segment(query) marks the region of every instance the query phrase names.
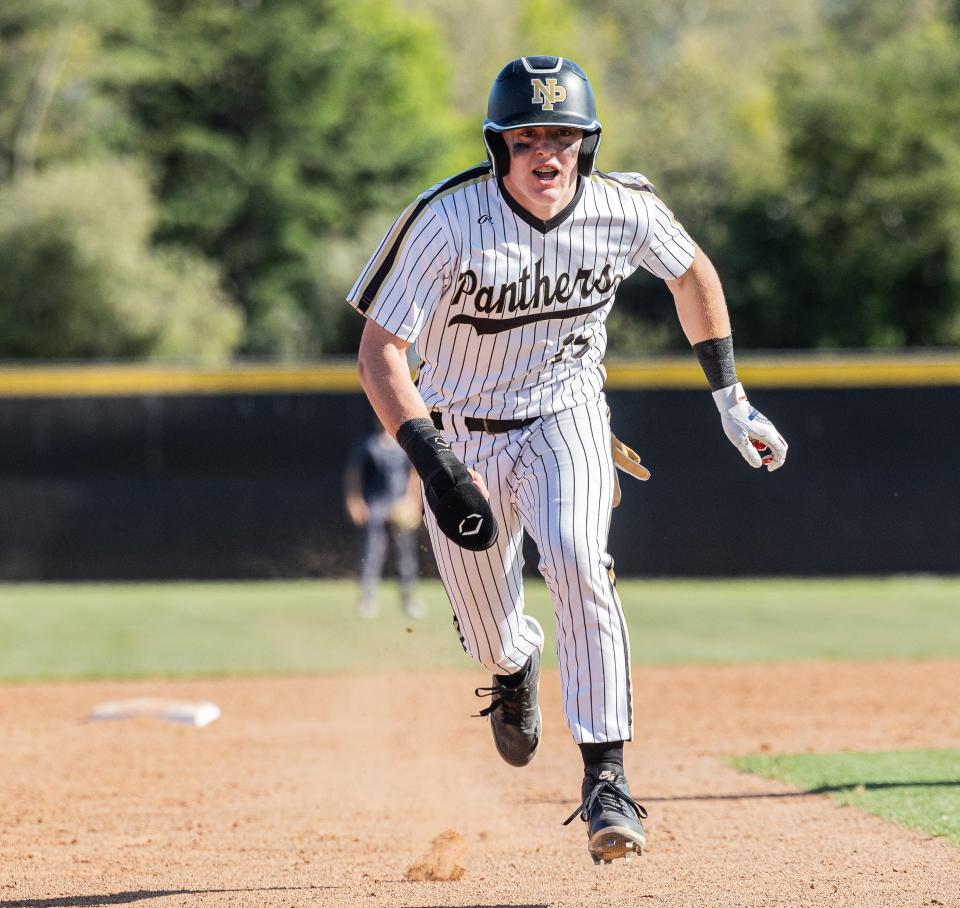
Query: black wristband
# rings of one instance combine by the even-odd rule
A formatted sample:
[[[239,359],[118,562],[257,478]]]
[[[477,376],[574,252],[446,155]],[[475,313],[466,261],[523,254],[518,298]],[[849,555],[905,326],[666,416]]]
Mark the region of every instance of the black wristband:
[[[698,342],[692,346],[706,377],[711,391],[715,391],[736,384],[738,380],[736,373],[733,348],[732,336],[721,337]]]

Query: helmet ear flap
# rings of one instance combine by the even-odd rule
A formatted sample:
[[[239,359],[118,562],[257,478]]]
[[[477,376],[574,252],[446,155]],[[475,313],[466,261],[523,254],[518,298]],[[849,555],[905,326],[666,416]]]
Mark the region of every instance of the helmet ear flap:
[[[595,161],[599,148],[601,137],[599,130],[591,134],[584,136],[581,145],[580,152],[578,158],[578,172],[581,176],[588,177],[593,173]]]
[[[492,166],[494,177],[501,178],[510,172],[510,156],[503,135],[494,130],[488,129],[484,131],[484,141],[486,146],[488,157]]]

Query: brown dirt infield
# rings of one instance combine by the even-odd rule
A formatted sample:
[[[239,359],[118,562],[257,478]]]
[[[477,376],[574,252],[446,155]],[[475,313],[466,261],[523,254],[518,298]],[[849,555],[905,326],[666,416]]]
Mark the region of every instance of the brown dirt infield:
[[[745,753],[960,747],[960,662],[926,662],[636,669],[637,739],[627,750],[627,768],[636,794],[650,811],[648,852],[638,862],[595,868],[586,853],[582,823],[563,828],[559,822],[575,807],[580,777],[578,756],[561,717],[557,676],[546,672],[542,686],[546,739],[533,765],[518,771],[497,759],[485,721],[469,717],[477,709],[471,686],[487,682],[484,673],[195,681],[7,685],[0,688],[0,902],[4,908],[67,908],[71,906],[430,906],[871,906],[960,906],[960,850],[946,842],[728,768],[721,757]],[[83,721],[93,705],[112,698],[156,695],[212,699],[223,708],[222,719],[196,730],[155,720]],[[445,865],[452,881],[429,880],[433,866]],[[405,872],[418,862],[425,881],[409,881]]]

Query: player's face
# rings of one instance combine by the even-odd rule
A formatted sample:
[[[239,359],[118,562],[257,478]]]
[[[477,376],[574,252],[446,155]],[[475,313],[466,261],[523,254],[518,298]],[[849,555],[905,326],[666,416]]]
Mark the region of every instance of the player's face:
[[[576,188],[578,158],[583,135],[582,130],[563,126],[539,127],[530,126],[504,132],[503,137],[510,155],[510,169],[503,182],[514,199],[538,217],[547,220],[563,209],[573,198]]]

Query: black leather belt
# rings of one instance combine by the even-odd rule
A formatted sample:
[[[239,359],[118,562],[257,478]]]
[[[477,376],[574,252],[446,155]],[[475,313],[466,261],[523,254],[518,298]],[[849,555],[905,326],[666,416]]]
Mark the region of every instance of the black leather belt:
[[[463,417],[464,424],[469,431],[492,433],[500,433],[522,428],[530,425],[539,418],[535,416],[524,419],[505,420],[474,417]],[[442,432],[444,428],[442,414],[438,411],[431,411],[430,416],[436,428]]]

